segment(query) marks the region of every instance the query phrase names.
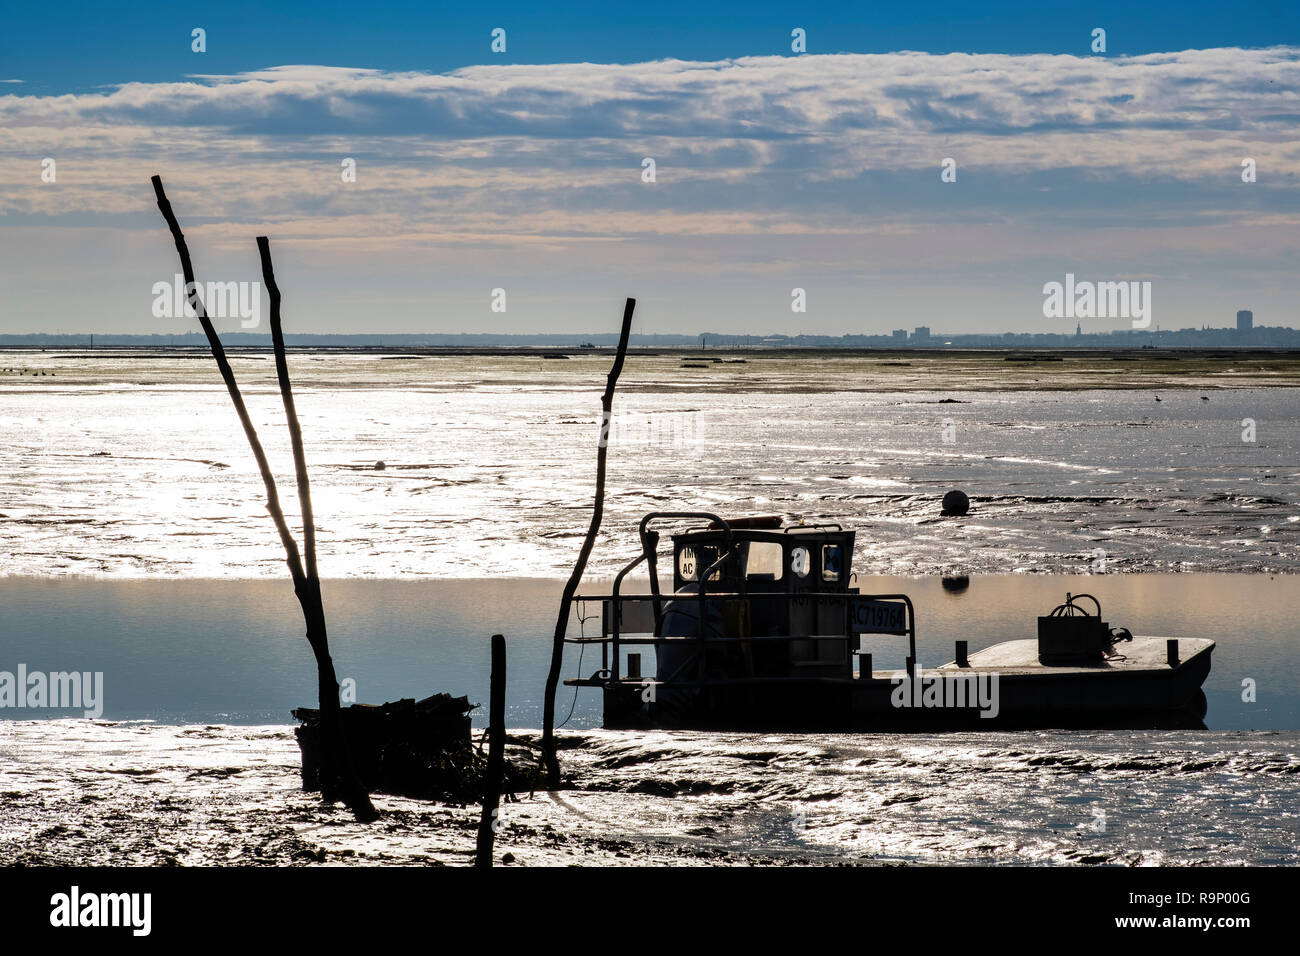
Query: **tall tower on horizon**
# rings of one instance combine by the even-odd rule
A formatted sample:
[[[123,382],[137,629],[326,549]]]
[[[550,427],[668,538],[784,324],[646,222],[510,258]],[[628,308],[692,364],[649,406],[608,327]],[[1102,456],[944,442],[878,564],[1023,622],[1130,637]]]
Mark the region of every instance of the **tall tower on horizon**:
[[[1250,310],[1239,310],[1236,314],[1236,328],[1238,332],[1247,332],[1253,330],[1253,312]]]

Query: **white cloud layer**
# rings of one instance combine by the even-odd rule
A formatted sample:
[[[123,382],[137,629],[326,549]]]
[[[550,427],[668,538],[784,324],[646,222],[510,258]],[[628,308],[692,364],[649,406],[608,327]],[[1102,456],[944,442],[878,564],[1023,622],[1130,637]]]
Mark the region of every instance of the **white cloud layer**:
[[[891,54],[745,58],[729,61],[474,67],[438,75],[302,65],[57,96],[0,95],[0,249],[19,249],[33,229],[157,230],[147,178],[161,171],[191,231],[214,249],[238,249],[265,231],[327,264],[337,248],[400,260],[403,254],[474,270],[460,259],[467,247],[524,271],[548,255],[584,258],[594,268],[631,268],[615,247],[625,242],[659,243],[658,276],[687,280],[701,272],[701,249],[714,272],[731,276],[816,274],[845,288],[865,267],[916,282],[918,254],[938,246],[956,251],[962,264],[1008,275],[1053,249],[1067,262],[1131,261],[1139,271],[1241,269],[1245,234],[1267,238],[1280,261],[1295,250],[1295,172],[1300,166],[1300,48],[1198,50],[1131,57]],[[958,162],[958,183],[941,184],[938,167],[946,156]],[[338,174],[343,156],[357,159],[357,183],[344,184]],[[1245,156],[1257,163],[1259,182],[1244,187],[1239,176]],[[57,160],[57,184],[40,182],[40,160]],[[656,184],[641,181],[641,159],[657,162]],[[1250,270],[1282,280],[1256,257]]]

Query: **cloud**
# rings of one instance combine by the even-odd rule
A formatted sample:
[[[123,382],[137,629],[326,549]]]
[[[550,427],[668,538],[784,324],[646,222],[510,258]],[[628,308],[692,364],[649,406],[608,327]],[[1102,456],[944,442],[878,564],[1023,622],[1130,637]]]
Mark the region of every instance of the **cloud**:
[[[158,230],[147,177],[160,171],[195,240],[234,250],[262,231],[303,248],[431,254],[458,271],[474,267],[462,249],[526,258],[544,250],[548,269],[567,259],[632,268],[630,247],[656,249],[660,272],[685,276],[723,267],[742,277],[808,271],[850,277],[870,268],[924,272],[927,250],[947,250],[987,271],[1009,273],[1049,250],[1071,250],[1078,259],[1156,260],[1190,273],[1245,255],[1252,236],[1267,236],[1269,256],[1294,254],[1300,211],[1292,171],[1300,167],[1300,48],[1194,50],[1130,57],[910,53],[747,58],[709,62],[476,66],[440,75],[297,64],[66,95],[0,94],[0,237],[9,249],[23,246],[23,229]],[[1239,177],[1245,156],[1256,161],[1260,180],[1247,189]],[[58,184],[40,182],[42,157],[58,160]],[[940,183],[940,161],[956,159],[958,183]],[[357,182],[340,181],[342,158],[357,160]],[[657,183],[642,183],[642,158],[656,159]]]
[[[470,211],[490,192],[492,205],[508,199],[524,214],[562,202],[565,208],[638,208],[650,194],[629,188],[645,154],[659,162],[662,199],[677,209],[830,211],[843,201],[824,182],[879,195],[887,208],[898,178],[914,171],[934,180],[940,159],[952,155],[965,175],[992,180],[1067,169],[1079,180],[1222,180],[1244,154],[1271,168],[1293,168],[1299,158],[1300,62],[1295,48],[1199,50],[1124,58],[913,53],[749,58],[706,63],[668,60],[649,63],[479,66],[439,75],[305,65],[282,66],[231,76],[201,75],[170,83],[129,83],[105,93],[53,96],[0,95],[0,122],[11,136],[0,162],[37,152],[75,156],[87,197],[98,183],[114,189],[158,157],[208,168],[198,174],[231,198],[232,210],[243,200],[266,201],[257,180],[275,182],[272,213],[288,213],[290,203],[346,204],[322,172],[340,154],[355,157],[367,171],[353,195],[409,205],[413,194],[442,189],[439,203]],[[6,212],[59,211],[48,189],[19,201],[11,190],[1,197]]]
[[[199,126],[276,136],[385,134],[446,138],[518,136],[557,138],[656,136],[774,140],[853,133],[1005,136],[1038,131],[1176,130],[1240,128],[1277,133],[1293,125],[1300,69],[1295,48],[1224,49],[1113,58],[1056,55],[920,54],[755,57],[706,63],[668,60],[637,64],[567,64],[470,67],[447,74],[392,73],[369,69],[295,65],[229,76],[200,75],[172,83],[129,83],[103,94],[0,97],[0,115],[7,126],[61,123]]]

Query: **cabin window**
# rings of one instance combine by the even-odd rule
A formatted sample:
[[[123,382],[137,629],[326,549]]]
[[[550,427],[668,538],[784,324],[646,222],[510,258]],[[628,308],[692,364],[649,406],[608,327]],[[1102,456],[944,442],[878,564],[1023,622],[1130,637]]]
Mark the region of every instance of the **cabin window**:
[[[698,562],[700,566],[696,574],[702,573],[719,561],[726,549],[721,546],[709,545],[701,545],[698,551]],[[708,578],[710,582],[722,581],[724,573],[734,574],[738,563],[734,556],[710,574]]]
[[[798,578],[803,578],[808,575],[810,568],[810,556],[807,548],[800,546],[791,550],[790,557],[790,564],[791,570]]]
[[[694,549],[689,546],[683,546],[678,553],[678,569],[680,576],[683,580],[696,580],[698,572],[697,559]]]
[[[724,551],[722,547],[705,544],[697,546],[684,545],[678,552],[678,571],[683,581],[696,581],[703,572],[718,562]],[[723,580],[724,573],[732,574],[732,569],[738,565],[734,558],[709,574],[709,581],[715,582]]]
[[[843,550],[840,544],[825,544],[822,550],[822,576],[824,581],[831,582],[838,582],[841,578],[843,567]]]
[[[779,543],[768,541],[754,541],[749,543],[746,567],[746,576],[751,581],[776,581],[781,579],[783,572],[783,548]]]

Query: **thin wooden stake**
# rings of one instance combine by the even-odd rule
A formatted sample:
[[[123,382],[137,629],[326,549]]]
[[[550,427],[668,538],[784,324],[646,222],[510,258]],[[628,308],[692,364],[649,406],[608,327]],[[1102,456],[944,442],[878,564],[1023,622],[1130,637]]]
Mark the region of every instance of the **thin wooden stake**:
[[[484,784],[484,797],[476,847],[476,867],[491,868],[493,861],[495,833],[500,824],[499,809],[504,770],[506,671],[506,651],[504,637],[498,634],[491,637],[491,672],[489,730],[489,752]]]
[[[196,313],[242,426],[264,482],[268,508],[286,553],[286,559],[293,578],[296,584],[304,575],[298,547],[288,528],[279,500],[277,488],[268,461],[248,412],[221,342],[210,320],[198,291],[188,246],[164,189],[160,176],[154,175],[152,180],[159,208],[171,231],[181,262],[189,303]]]
[[[317,662],[322,734],[322,796],[332,800],[334,787],[341,787],[341,797],[359,820],[368,821],[378,817],[368,795],[352,771],[342,727],[338,682],[330,656],[319,582],[315,569],[315,544],[301,435],[295,413],[280,330],[279,296],[270,267],[269,247],[261,237],[258,244],[263,256],[264,277],[269,275],[268,286],[275,289],[272,298],[272,327],[281,392],[289,422],[299,480],[310,574],[305,572],[298,546],[288,527],[279,498],[276,482],[225,352],[198,292],[188,245],[158,175],[151,177],[158,205],[172,235],[181,262],[189,303],[196,313],[248,441],[264,483],[268,508],[281,540],[296,593],[303,611],[308,639]]]
[[[573,570],[564,589],[553,640],[553,652],[545,690],[542,753],[549,788],[557,788],[561,779],[554,737],[555,699],[561,671],[565,637],[574,597],[579,586],[603,518],[608,436],[615,388],[624,364],[636,300],[630,297],[626,301],[617,353],[602,396],[602,419],[598,447],[595,498],[590,526]]]
[[[327,629],[316,559],[316,538],[310,486],[300,425],[293,396],[281,321],[281,294],[275,278],[268,237],[260,236],[257,241],[263,276],[270,300],[270,323],[277,376],[291,441],[303,529],[305,576],[295,579],[295,592],[303,611],[307,629],[306,636],[316,658],[318,669],[318,691],[323,742],[322,797],[332,801],[335,789],[359,820],[374,820],[378,815],[369,796],[356,774],[343,724],[337,676],[329,649]]]
[[[289,375],[281,321],[281,293],[275,279],[267,236],[259,236],[256,240],[260,256],[264,283],[268,291],[270,303],[270,323],[277,374],[291,440],[303,526],[303,548],[305,560],[305,572],[308,578],[317,578],[316,549],[316,535],[309,480],[301,431]]]

